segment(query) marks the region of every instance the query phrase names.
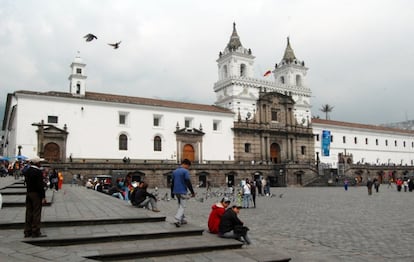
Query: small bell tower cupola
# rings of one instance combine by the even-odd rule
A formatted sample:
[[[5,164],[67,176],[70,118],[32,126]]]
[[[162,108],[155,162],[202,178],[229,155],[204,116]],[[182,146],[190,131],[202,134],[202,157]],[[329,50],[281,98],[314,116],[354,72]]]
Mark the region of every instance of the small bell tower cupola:
[[[74,60],[70,65],[71,69],[71,74],[68,79],[69,79],[70,83],[70,93],[75,96],[85,96],[86,88],[86,80],[87,76],[85,74],[85,70],[86,64],[82,62],[79,52],[78,53]]]

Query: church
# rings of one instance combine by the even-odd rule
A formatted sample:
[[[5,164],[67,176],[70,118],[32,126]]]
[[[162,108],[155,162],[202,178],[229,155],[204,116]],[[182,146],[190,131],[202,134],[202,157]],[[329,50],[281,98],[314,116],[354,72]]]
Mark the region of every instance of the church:
[[[275,63],[271,80],[254,78],[254,56],[252,50],[243,46],[234,22],[230,39],[224,49],[217,53],[218,78],[213,87],[216,97],[215,105],[210,105],[100,93],[87,90],[86,64],[78,55],[70,65],[69,88],[68,92],[53,91],[41,92],[30,90],[21,90],[8,94],[3,122],[0,154],[11,157],[21,154],[28,157],[40,156],[51,163],[117,161],[121,160],[177,163],[186,158],[197,164],[218,163],[283,164],[290,163],[308,165],[309,174],[315,175],[315,167],[338,168],[341,163],[397,164],[414,165],[414,132],[373,126],[312,118],[311,90],[306,81],[308,67],[296,57],[288,37],[286,48],[280,61]]]

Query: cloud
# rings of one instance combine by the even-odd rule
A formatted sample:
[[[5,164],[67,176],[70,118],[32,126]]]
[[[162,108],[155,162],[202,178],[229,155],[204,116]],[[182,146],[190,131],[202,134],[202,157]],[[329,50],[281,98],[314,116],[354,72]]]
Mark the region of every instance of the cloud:
[[[215,100],[213,86],[218,77],[216,59],[230,39],[233,21],[237,23],[237,29],[243,45],[251,49],[256,57],[255,64],[256,76],[259,77],[281,60],[286,44],[286,37],[290,36],[292,46],[297,57],[309,67],[307,82],[312,91],[313,115],[321,115],[318,108],[327,103],[335,107],[331,115],[331,119],[375,124],[402,121],[407,117],[414,118],[410,113],[410,98],[414,92],[411,87],[413,67],[411,60],[414,52],[411,45],[414,36],[412,27],[414,3],[402,0],[390,1],[331,1],[323,0],[303,1],[239,0],[198,2],[188,0],[166,1],[54,1],[50,0],[30,1],[2,1],[0,5],[0,88],[0,104],[4,105],[7,93],[18,90],[59,91],[68,91],[69,66],[78,51],[86,64],[87,89],[91,91],[213,104]],[[86,43],[82,37],[89,32],[98,35],[98,40]],[[120,48],[115,50],[106,44],[122,40]]]

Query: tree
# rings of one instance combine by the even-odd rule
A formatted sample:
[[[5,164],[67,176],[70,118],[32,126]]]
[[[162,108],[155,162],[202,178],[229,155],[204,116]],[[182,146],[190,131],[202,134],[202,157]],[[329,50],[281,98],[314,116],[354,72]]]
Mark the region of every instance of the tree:
[[[327,104],[323,105],[320,109],[320,111],[324,112],[326,117],[326,121],[327,120],[329,119],[329,113],[332,112],[332,111],[334,107],[329,105],[330,104]]]

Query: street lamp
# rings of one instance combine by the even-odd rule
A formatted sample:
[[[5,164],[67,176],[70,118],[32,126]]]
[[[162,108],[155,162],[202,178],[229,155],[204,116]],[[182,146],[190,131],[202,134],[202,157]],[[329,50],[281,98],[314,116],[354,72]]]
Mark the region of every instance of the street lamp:
[[[22,146],[21,145],[18,145],[18,156],[22,155],[21,154],[21,152]]]

